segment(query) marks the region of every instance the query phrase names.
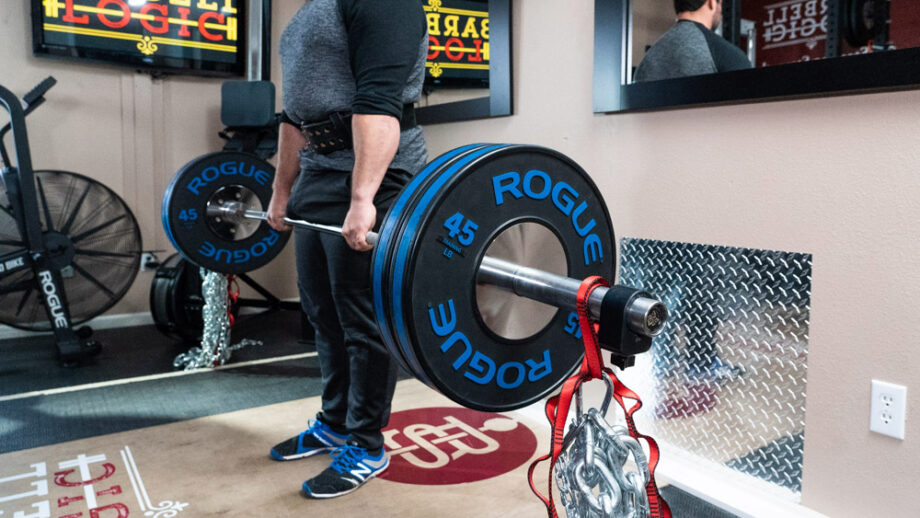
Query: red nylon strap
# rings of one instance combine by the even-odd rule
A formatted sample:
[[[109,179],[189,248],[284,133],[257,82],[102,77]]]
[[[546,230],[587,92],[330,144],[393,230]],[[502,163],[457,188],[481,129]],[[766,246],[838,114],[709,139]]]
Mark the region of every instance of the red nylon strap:
[[[598,276],[590,276],[581,283],[577,297],[576,305],[585,351],[582,372],[587,368],[588,379],[601,379],[604,364],[601,354],[600,346],[597,340],[595,327],[589,318],[588,301],[592,292],[600,286],[609,287],[609,283],[604,279]]]
[[[609,287],[609,283],[601,277],[593,276],[584,280],[579,290],[577,302],[577,310],[585,351],[585,355],[579,372],[565,381],[559,395],[553,397],[548,400],[545,408],[547,417],[553,428],[550,452],[531,463],[528,469],[528,478],[532,491],[545,504],[549,518],[558,518],[552,494],[553,474],[556,462],[561,453],[566,421],[572,398],[582,383],[592,379],[599,379],[606,374],[614,385],[614,398],[625,412],[629,433],[633,438],[647,440],[649,447],[649,462],[650,478],[646,486],[652,518],[671,518],[671,513],[668,505],[660,495],[653,475],[659,459],[659,450],[656,442],[651,437],[640,434],[637,430],[631,415],[641,407],[641,401],[638,395],[621,383],[610,368],[605,367],[597,339],[595,326],[589,319],[587,303],[592,291],[601,286]],[[533,476],[537,465],[546,460],[550,460],[547,497],[536,488]],[[635,400],[635,404],[627,409],[623,398]]]
[[[227,274],[228,286],[228,299],[227,314],[229,321],[229,327],[232,328],[235,322],[235,319],[232,313],[232,306],[238,302],[240,293],[239,286],[233,274]]]
[[[637,394],[620,382],[611,369],[605,367],[604,371],[614,384],[614,392],[613,396],[625,413],[627,425],[630,436],[638,440],[643,439],[648,443],[649,453],[648,460],[650,477],[646,485],[646,491],[649,503],[651,518],[671,518],[671,512],[667,503],[660,494],[654,475],[660,456],[658,444],[652,437],[639,433],[634,422],[633,414],[642,407],[642,401]],[[625,403],[624,398],[633,399],[635,402],[628,410]]]

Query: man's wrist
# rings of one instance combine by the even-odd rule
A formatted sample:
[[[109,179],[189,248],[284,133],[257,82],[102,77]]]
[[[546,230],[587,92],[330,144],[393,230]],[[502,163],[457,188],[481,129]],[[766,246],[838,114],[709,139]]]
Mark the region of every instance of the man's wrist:
[[[353,189],[351,195],[351,202],[354,204],[372,204],[376,194],[376,190],[372,191],[369,189]]]
[[[281,196],[285,197],[289,197],[292,188],[291,185],[287,185],[278,183],[277,181],[272,184],[272,191],[275,196],[281,197]]]

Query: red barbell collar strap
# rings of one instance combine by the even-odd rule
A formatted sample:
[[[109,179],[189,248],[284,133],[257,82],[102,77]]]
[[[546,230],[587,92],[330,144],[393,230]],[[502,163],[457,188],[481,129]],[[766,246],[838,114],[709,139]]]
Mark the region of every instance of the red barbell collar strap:
[[[600,276],[592,276],[585,279],[580,286],[576,303],[577,312],[585,350],[585,355],[581,373],[585,373],[586,366],[589,379],[600,379],[604,369],[604,364],[601,354],[601,349],[597,340],[595,324],[590,321],[588,306],[588,301],[592,292],[599,287],[609,287],[609,283]]]
[[[576,307],[580,324],[585,353],[579,372],[565,381],[559,395],[549,399],[546,405],[546,415],[553,429],[550,453],[537,459],[529,466],[528,477],[531,488],[535,495],[543,501],[551,518],[556,518],[558,514],[555,507],[552,495],[553,474],[556,461],[561,453],[566,421],[572,398],[582,382],[603,375],[604,367],[594,325],[589,321],[587,303],[591,292],[598,287],[610,285],[600,276],[592,276],[583,281],[578,292]],[[551,461],[548,479],[548,496],[544,496],[535,486],[533,476],[536,466],[541,462],[548,459]]]
[[[654,475],[660,456],[659,448],[656,441],[652,437],[639,433],[634,422],[633,414],[642,407],[642,401],[637,394],[627,387],[619,380],[611,369],[605,368],[605,373],[613,383],[614,388],[613,397],[624,411],[629,435],[637,440],[643,440],[647,442],[649,451],[648,460],[650,477],[646,485],[646,490],[650,508],[650,517],[655,518],[671,518],[671,511],[666,501],[661,496]],[[626,407],[625,399],[630,399],[635,401],[630,408]]]
[[[232,312],[233,306],[238,302],[240,294],[239,284],[237,283],[234,274],[227,274],[228,288],[228,302],[227,313],[229,321],[229,327],[232,328],[236,322]]]
[[[577,310],[585,351],[585,355],[579,372],[565,381],[559,395],[550,398],[545,406],[546,415],[553,428],[550,452],[531,463],[528,470],[528,478],[532,491],[545,504],[550,518],[558,518],[552,495],[553,474],[556,462],[562,450],[566,420],[573,396],[583,382],[607,375],[614,385],[614,398],[625,412],[629,433],[633,438],[646,440],[649,447],[649,468],[650,476],[646,489],[652,518],[671,518],[671,513],[668,505],[660,495],[654,477],[654,471],[659,459],[659,449],[653,438],[639,433],[636,427],[632,416],[642,405],[639,396],[619,381],[611,369],[605,367],[596,334],[596,325],[590,321],[587,303],[593,290],[601,286],[609,287],[609,283],[601,277],[595,276],[585,279],[580,287],[577,300]],[[547,497],[536,488],[533,477],[537,465],[545,460],[550,460]],[[624,399],[631,399],[636,402],[627,410]]]

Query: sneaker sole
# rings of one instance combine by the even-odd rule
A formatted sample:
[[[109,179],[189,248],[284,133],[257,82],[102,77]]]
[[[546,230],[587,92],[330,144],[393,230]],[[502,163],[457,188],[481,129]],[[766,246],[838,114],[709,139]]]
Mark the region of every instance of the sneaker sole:
[[[323,448],[321,449],[315,449],[311,451],[295,455],[285,456],[278,454],[273,450],[270,453],[270,458],[277,461],[289,461],[301,459],[305,458],[322,453],[328,453],[334,450],[336,448]]]
[[[302,497],[310,499],[328,499],[346,495],[355,491],[380,474],[386,471],[389,466],[389,460],[386,465],[380,470],[370,476],[361,483],[345,491],[332,494],[315,494],[309,491],[305,482],[301,491]]]

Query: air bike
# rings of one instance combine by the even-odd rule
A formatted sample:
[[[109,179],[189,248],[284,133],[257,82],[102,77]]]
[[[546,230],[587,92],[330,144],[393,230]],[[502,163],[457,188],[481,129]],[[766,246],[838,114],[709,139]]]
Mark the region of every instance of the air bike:
[[[106,311],[124,296],[138,272],[142,247],[140,233],[136,219],[124,201],[110,189],[89,177],[67,171],[33,170],[25,117],[45,101],[44,96],[57,81],[50,76],[21,98],[0,85],[0,103],[7,110],[10,120],[0,131],[0,148],[2,187],[0,194],[0,323],[31,331],[53,331],[61,361],[66,364],[76,364],[99,353],[102,345],[92,338],[92,330],[87,326],[75,327]],[[4,136],[11,131],[14,143],[15,163],[4,145]]]

